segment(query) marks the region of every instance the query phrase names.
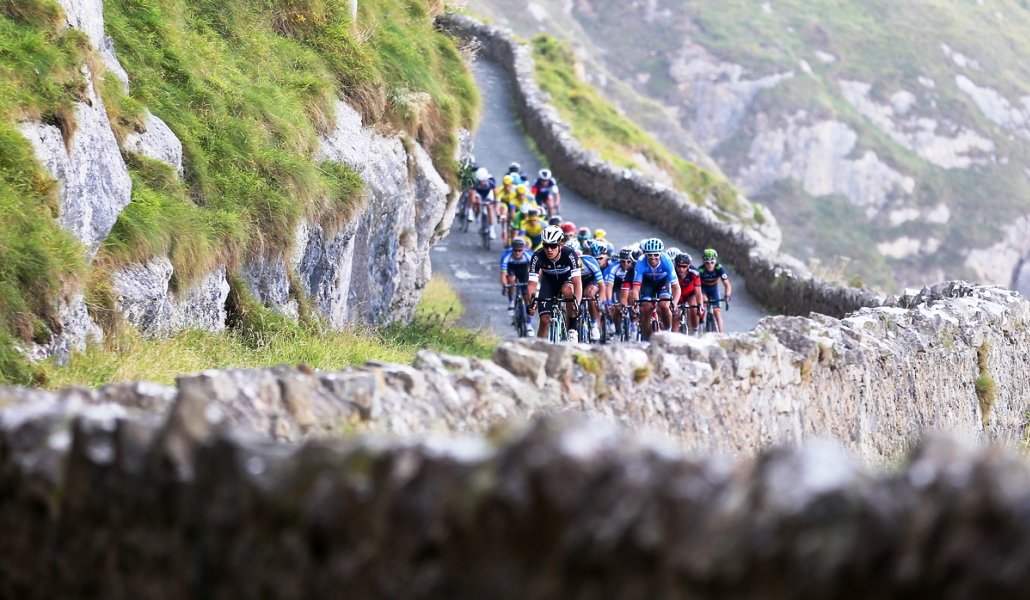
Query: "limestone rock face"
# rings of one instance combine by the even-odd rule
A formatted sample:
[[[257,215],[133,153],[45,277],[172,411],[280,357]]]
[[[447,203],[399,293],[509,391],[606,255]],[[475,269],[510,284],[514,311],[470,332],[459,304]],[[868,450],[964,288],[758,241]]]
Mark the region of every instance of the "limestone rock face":
[[[427,153],[417,142],[405,145],[400,136],[380,134],[362,126],[360,114],[341,101],[337,106],[336,128],[323,139],[318,159],[339,162],[353,168],[366,182],[366,202],[341,231],[327,231],[319,224],[307,226],[305,235],[298,235],[296,247],[303,250],[294,262],[300,278],[324,315],[337,327],[352,319],[374,324],[386,319],[409,319],[430,275],[429,247],[448,229],[453,213],[447,214],[449,188],[435,170]]]
[[[109,233],[122,209],[130,203],[132,183],[106,113],[103,102],[91,85],[86,85],[90,103],[78,103],[75,111],[76,129],[67,148],[61,131],[57,127],[38,122],[23,123],[20,130],[32,144],[37,157],[52,177],[59,182],[61,203],[59,218],[60,225],[78,239],[86,248],[88,256],[92,257]]]
[[[116,306],[128,323],[138,328],[147,337],[162,337],[187,329],[196,329],[214,332],[224,331],[227,314],[225,305],[229,290],[225,268],[221,267],[206,276],[198,283],[179,296],[169,287],[174,269],[166,257],[158,257],[146,264],[129,266],[115,271],[112,276],[113,287],[116,294]]]
[[[53,356],[59,365],[66,364],[72,352],[80,352],[85,351],[89,343],[101,343],[104,338],[103,330],[94,322],[90,316],[82,293],[75,293],[71,297],[60,301],[58,307],[58,314],[61,325],[61,331],[54,334],[48,343],[41,345],[33,345],[28,351],[29,356],[36,360],[42,360]]]
[[[146,110],[144,124],[146,131],[142,133],[132,133],[125,139],[125,148],[166,164],[176,169],[180,176],[183,174],[183,148],[181,143],[165,122]]]

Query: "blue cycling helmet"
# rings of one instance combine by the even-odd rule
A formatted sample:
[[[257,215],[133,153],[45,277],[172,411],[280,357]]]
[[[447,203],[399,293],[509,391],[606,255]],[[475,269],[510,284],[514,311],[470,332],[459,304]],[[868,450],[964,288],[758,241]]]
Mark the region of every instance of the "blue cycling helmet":
[[[605,244],[601,243],[597,240],[588,240],[585,244],[590,251],[591,255],[596,257],[602,254],[608,254],[608,250]]]
[[[651,238],[644,241],[641,245],[641,250],[645,253],[661,253],[664,249],[664,244],[659,238]]]

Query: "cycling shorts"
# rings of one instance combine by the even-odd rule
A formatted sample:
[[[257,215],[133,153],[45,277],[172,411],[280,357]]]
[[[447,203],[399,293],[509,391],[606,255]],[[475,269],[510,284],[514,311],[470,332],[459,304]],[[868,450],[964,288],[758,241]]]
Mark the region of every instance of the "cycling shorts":
[[[671,299],[671,294],[667,281],[645,281],[641,282],[639,299],[642,301],[652,301],[662,299]]]
[[[565,283],[571,281],[571,277],[561,278],[552,277],[541,275],[539,279],[539,283],[537,291],[537,298],[544,300],[556,297],[562,296],[562,288]],[[549,303],[544,303],[545,309],[549,308]]]
[[[702,285],[701,289],[703,293],[707,299],[713,302],[721,301],[722,299],[720,286],[718,284],[711,286],[706,286]]]

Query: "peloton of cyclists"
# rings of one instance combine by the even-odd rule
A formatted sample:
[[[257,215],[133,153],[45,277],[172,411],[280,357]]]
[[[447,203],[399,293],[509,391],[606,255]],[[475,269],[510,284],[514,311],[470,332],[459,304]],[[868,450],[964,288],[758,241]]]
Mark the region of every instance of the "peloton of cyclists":
[[[541,169],[531,186],[518,163],[512,163],[498,187],[487,170],[471,160],[463,166],[462,179],[466,186],[471,182],[469,221],[485,209],[492,239],[496,238],[494,225],[500,223],[502,240],[509,246],[501,257],[499,280],[512,312],[516,292],[525,294],[529,315],[541,308],[538,336],[546,337],[550,312],[544,301],[558,296],[577,301],[563,305],[571,336],[575,336],[575,318],[589,318],[590,333],[595,340],[600,337],[601,315],[605,312],[617,335],[631,324],[622,322],[624,314],[622,307],[630,307],[631,319],[638,324],[641,340],[648,340],[652,334],[652,314],[656,314],[662,330],[680,330],[681,322],[685,320],[685,330],[692,332],[700,330],[706,310],[712,310],[720,332],[724,330],[721,306],[730,301],[732,289],[727,273],[714,249],[705,249],[701,266],[694,265],[691,255],[677,248],[666,248],[659,238],[650,238],[616,252],[603,229],[593,231],[560,218],[560,196],[557,183],[548,169]],[[587,303],[588,314],[579,315],[578,306],[584,297],[592,301]],[[529,301],[538,296],[542,304],[534,305]]]

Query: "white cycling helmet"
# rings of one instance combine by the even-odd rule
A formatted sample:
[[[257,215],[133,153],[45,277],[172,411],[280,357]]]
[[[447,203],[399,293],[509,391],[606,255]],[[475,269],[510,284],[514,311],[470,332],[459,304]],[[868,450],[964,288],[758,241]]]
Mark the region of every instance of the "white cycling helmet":
[[[551,172],[547,169],[541,169],[539,172],[539,177],[546,180],[551,178]]]
[[[674,260],[678,255],[682,253],[680,249],[676,247],[665,249],[664,253],[670,260]]]
[[[549,226],[542,232],[542,242],[546,244],[560,244],[564,243],[565,235],[562,229],[557,226]]]
[[[486,182],[489,178],[489,172],[485,167],[481,167],[476,171],[475,176],[476,180],[482,182]]]

